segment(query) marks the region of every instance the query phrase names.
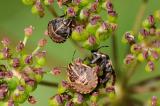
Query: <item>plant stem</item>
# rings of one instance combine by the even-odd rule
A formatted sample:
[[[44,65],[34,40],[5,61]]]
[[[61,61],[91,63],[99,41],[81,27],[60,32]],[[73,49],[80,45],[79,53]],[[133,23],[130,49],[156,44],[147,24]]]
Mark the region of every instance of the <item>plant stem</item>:
[[[58,17],[58,15],[54,8],[51,6],[47,6],[47,7],[50,12],[54,17]]]
[[[38,84],[45,86],[52,87],[56,87],[57,88],[58,87],[58,83],[54,83],[46,81],[42,81]]]
[[[120,72],[120,69],[118,61],[118,57],[117,44],[116,45],[117,39],[115,35],[115,32],[113,32],[112,35],[112,49],[113,59],[114,65],[116,72],[117,76]],[[118,74],[118,72],[119,72],[119,73]]]

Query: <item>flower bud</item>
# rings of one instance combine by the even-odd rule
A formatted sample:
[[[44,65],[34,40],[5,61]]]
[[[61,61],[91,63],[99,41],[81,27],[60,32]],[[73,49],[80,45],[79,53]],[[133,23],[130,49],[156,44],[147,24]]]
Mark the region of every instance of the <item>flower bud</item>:
[[[142,50],[142,48],[140,44],[133,44],[131,47],[131,53],[137,54],[138,53]]]
[[[110,33],[109,30],[109,24],[105,22],[103,22],[101,26],[97,29],[96,34],[96,38],[100,41],[104,41],[109,38]]]
[[[5,48],[6,47],[9,46],[10,42],[9,38],[6,37],[4,38],[3,39],[1,42]]]
[[[96,36],[89,36],[88,40],[83,43],[83,47],[89,50],[93,50],[97,48],[99,45],[96,38],[94,37]]]
[[[49,105],[52,106],[62,106],[63,102],[61,95],[56,95],[49,100]]]
[[[1,83],[0,86],[0,101],[2,101],[6,99],[7,97],[9,92],[8,91],[8,85],[5,83]]]
[[[32,64],[33,62],[33,60],[32,55],[26,55],[25,57],[24,55],[24,60],[25,64]]]
[[[61,73],[61,69],[60,69],[57,67],[56,67],[52,69],[51,73],[54,75],[59,75]]]
[[[123,35],[122,42],[131,44],[131,45],[135,43],[135,38],[133,32],[129,31],[130,32],[127,32]]]
[[[46,53],[46,51],[41,51],[43,52],[38,52],[36,55],[36,61],[38,65],[43,66],[44,66],[46,62],[46,57],[45,59]]]
[[[74,17],[76,15],[76,11],[75,8],[71,7],[70,6],[67,10],[67,13],[68,17]]]
[[[90,13],[89,9],[85,9],[85,8],[80,11],[80,16],[79,16],[81,20],[85,20],[89,18],[90,14]]]
[[[17,58],[13,58],[11,61],[11,66],[15,68],[16,68],[20,66],[20,60]]]
[[[84,100],[84,99],[83,95],[79,93],[75,93],[73,100],[74,103],[77,104],[82,104]]]
[[[69,87],[68,82],[63,80],[59,85],[58,88],[58,93],[61,94],[65,92]]]
[[[66,105],[64,106],[74,106],[74,103],[71,101],[67,101]]]
[[[47,40],[45,39],[40,39],[38,43],[39,48],[40,47],[44,47],[47,43]]]
[[[28,93],[26,92],[24,87],[20,85],[19,85],[13,93],[12,96],[13,101],[15,101],[17,103],[23,103],[27,100],[28,96]]]
[[[31,5],[36,1],[34,0],[22,0],[22,2],[26,5]]]
[[[131,54],[128,54],[124,60],[125,65],[126,64],[130,64],[135,60],[135,56]]]
[[[84,26],[76,26],[75,30],[72,32],[72,39],[76,41],[83,41],[87,39],[89,34],[87,32],[83,27]]]
[[[19,79],[17,77],[13,76],[12,78],[8,78],[7,81],[7,85],[8,83],[9,90],[13,90],[16,89],[16,88],[19,83]]]
[[[28,98],[28,102],[31,104],[36,104],[37,101],[36,100],[33,96],[29,96]]]
[[[154,70],[155,68],[155,66],[153,62],[151,61],[149,61],[145,67],[145,70],[148,72],[150,72]]]
[[[44,0],[44,4],[46,5],[50,5],[53,4],[54,0]]]
[[[32,26],[30,26],[24,29],[25,36],[26,36],[30,37],[33,33],[34,27]]]
[[[24,44],[21,40],[16,47],[16,51],[19,52],[23,50],[25,45]]]

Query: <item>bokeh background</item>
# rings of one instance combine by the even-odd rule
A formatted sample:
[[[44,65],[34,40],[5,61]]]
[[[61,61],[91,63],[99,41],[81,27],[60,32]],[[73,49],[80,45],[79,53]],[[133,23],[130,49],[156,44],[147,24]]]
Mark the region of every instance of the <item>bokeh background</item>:
[[[36,46],[39,39],[45,37],[44,32],[46,30],[47,26],[49,20],[53,19],[53,16],[47,11],[46,10],[46,14],[43,19],[39,17],[31,14],[31,8],[26,6],[22,4],[21,0],[0,0],[0,39],[5,36],[9,37],[13,46],[17,44],[19,40],[23,40],[24,34],[24,28],[32,24],[35,28],[33,35],[30,39],[27,44],[28,44],[26,50],[28,53],[32,51]],[[131,30],[135,21],[135,19],[136,15],[139,10],[141,2],[141,0],[113,0],[113,1],[115,8],[119,14],[118,22],[119,26],[117,33],[116,33],[118,49],[117,48],[118,54],[118,61],[121,67],[123,63],[123,59],[125,56],[126,45],[122,44],[121,42],[121,38],[124,32]],[[73,53],[76,49],[74,45],[68,39],[66,43],[61,44],[57,44],[53,43],[48,37],[48,43],[46,47],[45,48],[47,51],[47,64],[49,67],[58,66],[67,66],[67,64],[71,62]],[[47,87],[45,86],[39,85],[35,92],[33,92],[33,94],[38,101],[35,105],[36,106],[47,106],[48,104],[48,99],[56,93],[56,88]],[[158,63],[157,66],[156,71],[152,72],[153,73],[148,73],[144,71],[144,65],[142,65],[134,75],[131,80],[130,83],[134,83],[148,77],[153,76],[160,75],[160,66],[158,69]],[[155,10],[160,9],[160,0],[149,0],[143,19],[148,15],[152,14]],[[147,93],[143,92],[145,93],[134,95],[135,97],[140,99],[144,101],[149,99],[153,96],[151,95],[156,95],[160,97],[160,92]],[[61,76],[58,77],[50,75],[45,75],[43,79],[52,82],[58,82],[63,79],[65,78],[65,72],[63,72]],[[112,42],[110,38],[104,43],[106,44],[110,46],[110,47],[106,49],[101,50],[105,53],[109,54],[112,60],[112,49],[115,49],[111,47]],[[63,11],[58,7],[56,3],[55,3],[53,7],[54,7],[59,15],[63,15]],[[77,51],[75,57],[75,58],[81,56],[82,58],[84,54],[79,53],[77,49]],[[29,106],[31,105],[27,102],[23,104],[21,105],[23,106]]]

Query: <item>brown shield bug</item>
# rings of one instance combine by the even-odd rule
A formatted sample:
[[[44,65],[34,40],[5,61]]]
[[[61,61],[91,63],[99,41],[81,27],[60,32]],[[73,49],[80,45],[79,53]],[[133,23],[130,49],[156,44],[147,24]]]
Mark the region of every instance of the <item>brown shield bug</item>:
[[[72,33],[72,31],[74,24],[75,20],[74,22],[74,17],[68,18],[63,17],[65,16],[61,16],[61,17],[54,19],[50,21],[49,20],[48,27],[48,33],[49,37],[54,41],[52,42],[61,43],[62,43],[66,41],[66,39],[70,37]]]
[[[70,88],[78,92],[78,93],[85,94],[92,92],[96,87],[98,83],[98,78],[97,74],[98,68],[96,67],[91,67],[87,65],[86,65],[82,62],[84,61],[80,59],[76,59],[74,62],[69,64],[68,66],[67,73],[68,71],[68,76],[70,83],[69,81]]]

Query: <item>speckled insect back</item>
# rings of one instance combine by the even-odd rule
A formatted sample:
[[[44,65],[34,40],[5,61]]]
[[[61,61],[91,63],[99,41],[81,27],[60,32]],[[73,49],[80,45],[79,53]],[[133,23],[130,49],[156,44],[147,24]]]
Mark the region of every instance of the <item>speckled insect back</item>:
[[[93,67],[88,66],[82,63],[82,60],[78,58],[79,59],[76,59],[72,64],[71,62],[68,66],[68,77],[70,81],[69,86],[70,84],[71,89],[73,89],[77,91],[78,93],[85,94],[92,92],[96,87],[98,83],[98,79],[97,72],[99,68]]]
[[[66,39],[70,37],[72,32],[73,24],[73,18],[70,18],[61,17],[54,19],[50,21],[49,20],[48,27],[48,33],[49,37],[54,41],[52,42],[61,43],[62,43],[66,41]]]

